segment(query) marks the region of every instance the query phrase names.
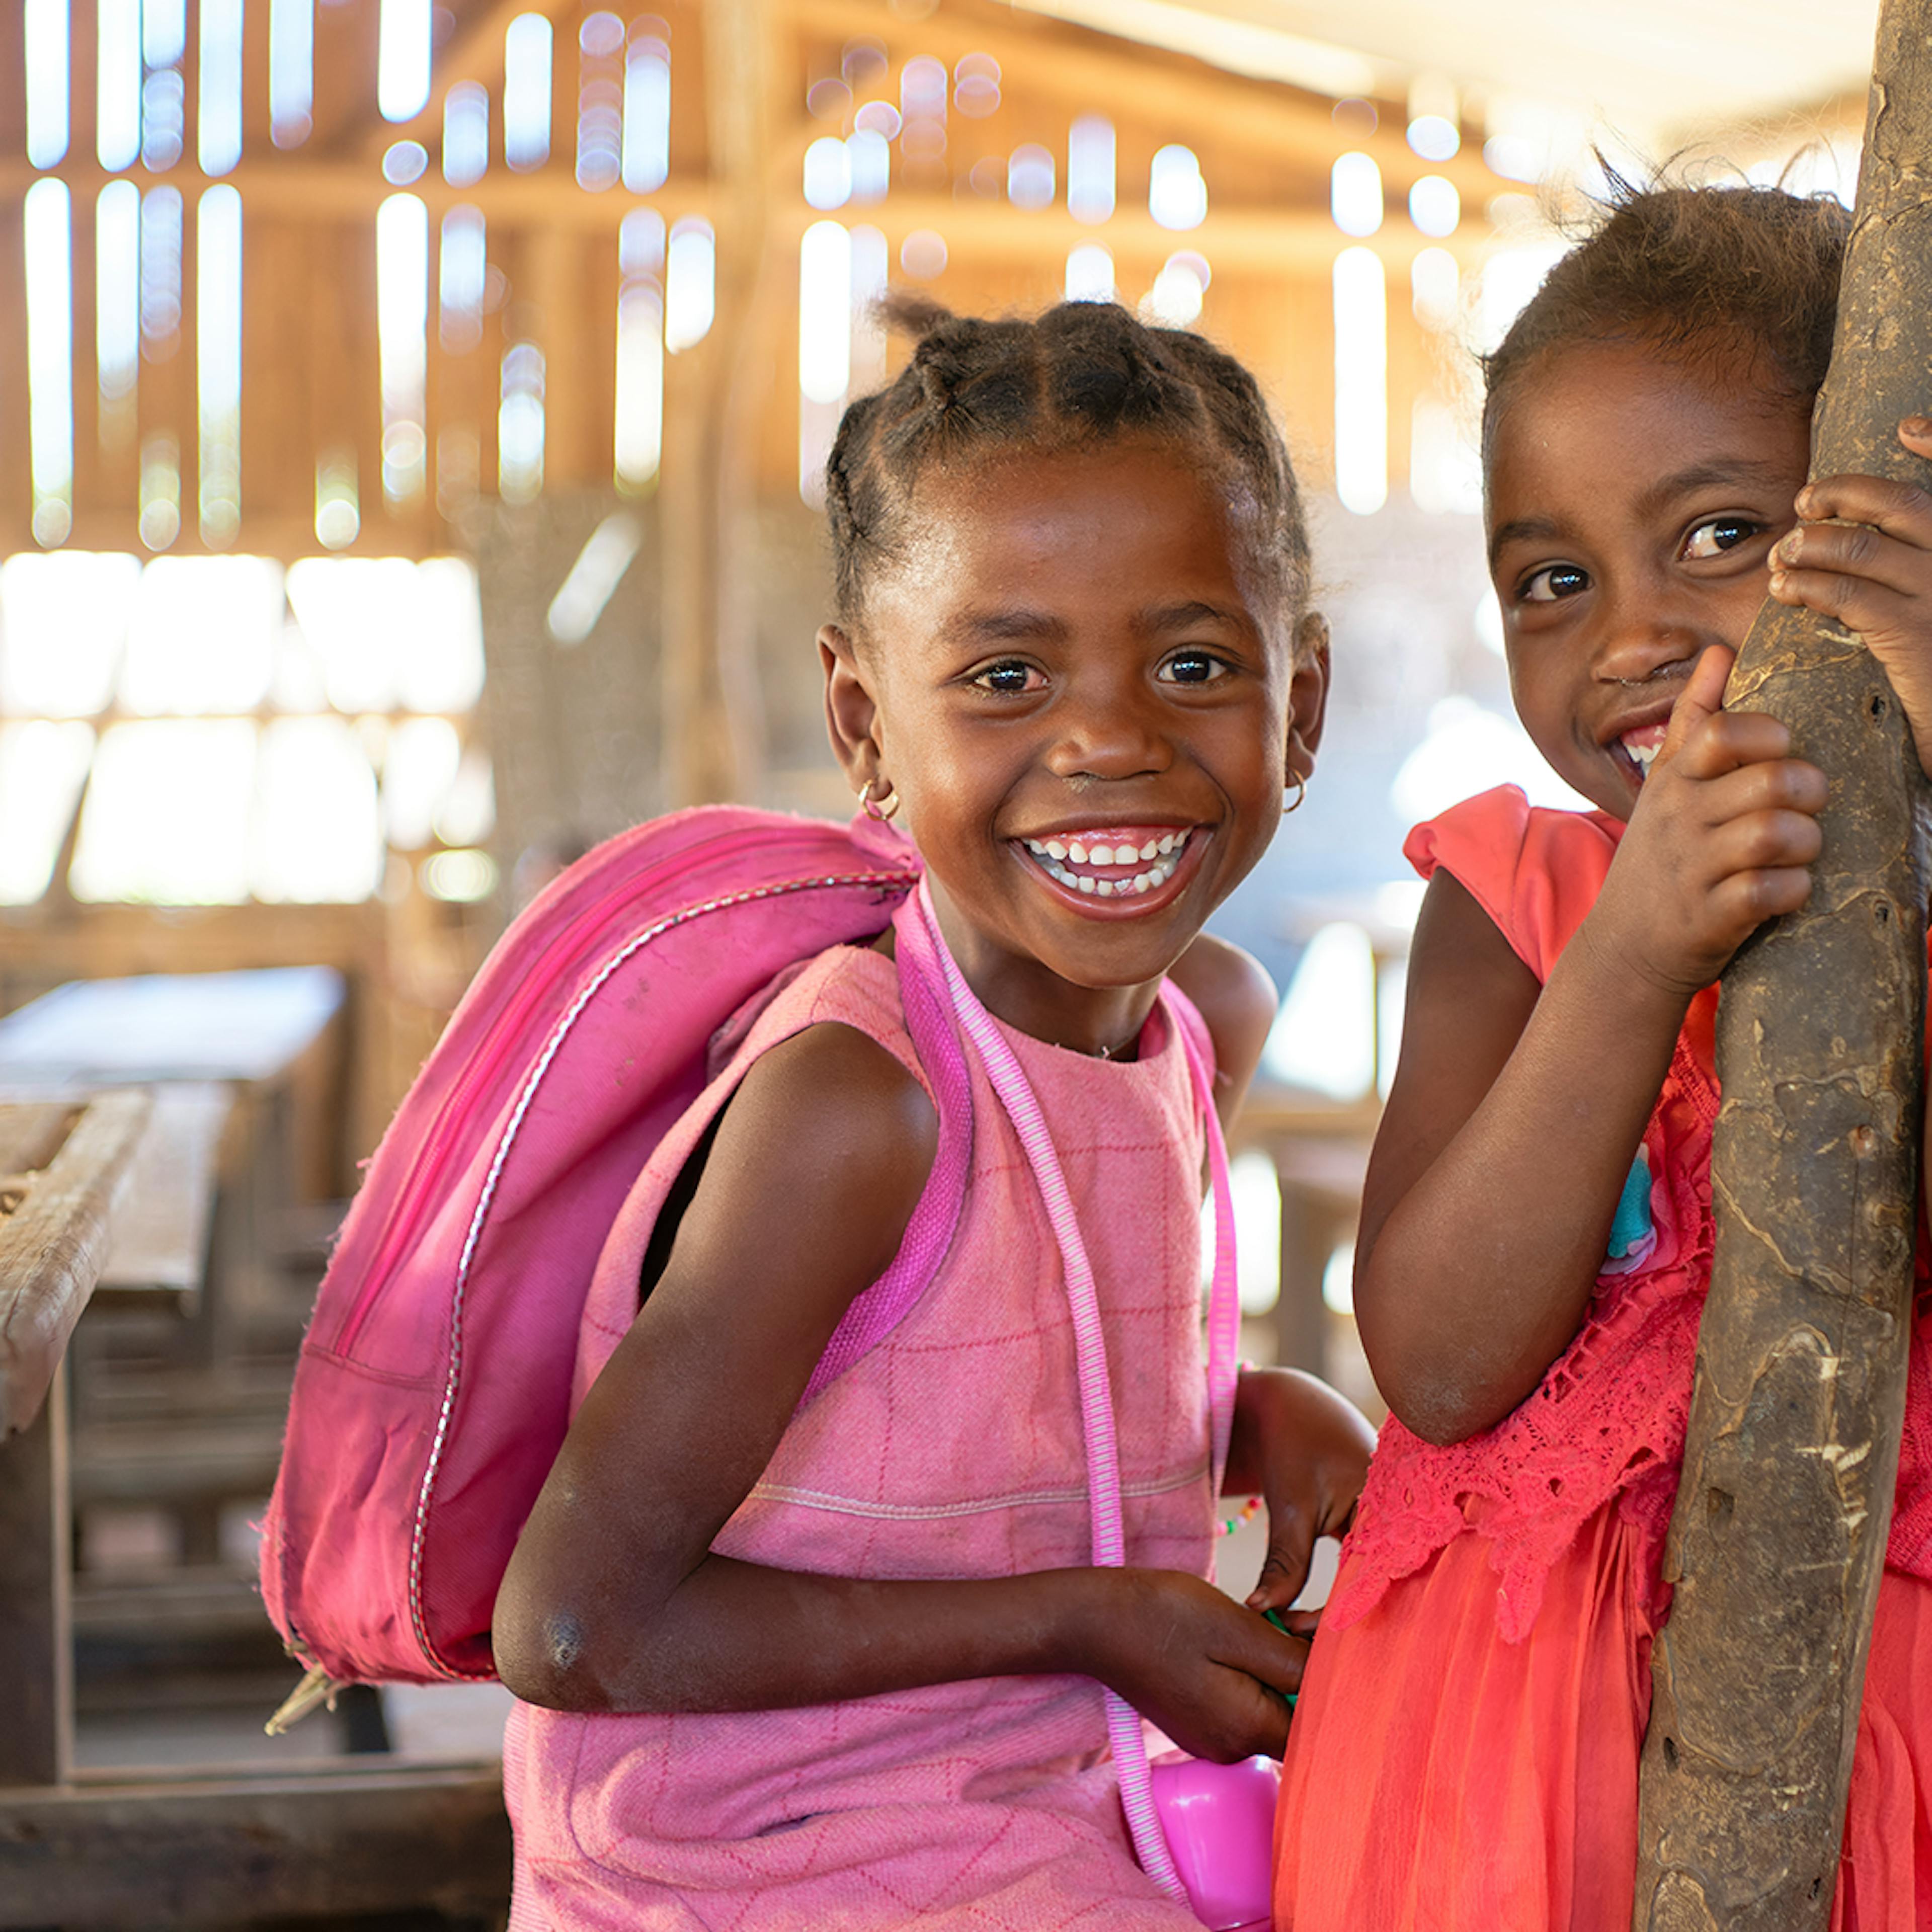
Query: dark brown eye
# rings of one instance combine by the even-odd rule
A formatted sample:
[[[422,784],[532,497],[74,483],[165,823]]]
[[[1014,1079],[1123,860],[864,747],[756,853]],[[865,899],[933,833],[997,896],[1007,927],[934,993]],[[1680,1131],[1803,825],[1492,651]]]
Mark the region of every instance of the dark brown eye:
[[[1534,602],[1554,602],[1574,596],[1588,586],[1588,574],[1577,566],[1557,563],[1538,570],[1524,580],[1517,594],[1521,601]]]
[[[1737,546],[1758,532],[1762,526],[1754,520],[1739,516],[1732,515],[1712,519],[1693,529],[1685,540],[1683,553],[1686,558],[1699,559],[1717,556]]]

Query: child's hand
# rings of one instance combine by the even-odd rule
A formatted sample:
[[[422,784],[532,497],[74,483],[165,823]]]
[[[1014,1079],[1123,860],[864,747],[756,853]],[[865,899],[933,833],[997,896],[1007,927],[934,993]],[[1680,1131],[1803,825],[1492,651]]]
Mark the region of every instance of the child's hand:
[[[1776,544],[1772,554],[1771,596],[1786,604],[1801,605],[1838,620],[1860,636],[1882,664],[1911,724],[1922,766],[1932,776],[1932,495],[1927,488],[1862,475],[1839,475],[1810,483],[1796,500],[1802,523]],[[1917,455],[1932,459],[1932,418],[1912,417],[1900,424],[1899,440]]]
[[[1199,1577],[1178,1571],[1129,1568],[1092,1570],[1096,1592],[1085,1670],[1114,1690],[1184,1750],[1220,1762],[1234,1762],[1261,1752],[1279,1759],[1285,1750],[1290,1713],[1286,1696],[1298,1690],[1309,1646],[1304,1638],[1284,1634]]]
[[[1816,767],[1789,756],[1790,732],[1765,713],[1724,711],[1723,694],[1734,653],[1714,645],[1701,656],[1672,713],[1668,734],[1646,780],[1603,891],[1582,930],[1594,944],[1612,946],[1620,964],[1658,990],[1686,1000],[1716,980],[1739,946],[1764,920],[1802,906],[1811,890],[1808,866],[1822,847],[1816,816],[1826,801],[1826,780]]]
[[[1352,1517],[1376,1444],[1373,1430],[1354,1405],[1317,1378],[1292,1370],[1246,1370],[1240,1378],[1225,1493],[1260,1495],[1268,1510],[1270,1544],[1258,1584],[1246,1600],[1255,1611],[1284,1610],[1302,1592],[1316,1538],[1342,1534]]]

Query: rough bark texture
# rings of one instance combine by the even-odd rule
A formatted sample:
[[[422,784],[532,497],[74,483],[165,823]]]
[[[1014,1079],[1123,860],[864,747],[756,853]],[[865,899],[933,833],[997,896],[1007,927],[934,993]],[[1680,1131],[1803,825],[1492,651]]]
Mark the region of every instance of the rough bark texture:
[[[1717,1046],[1724,1094],[1712,1167],[1717,1250],[1700,1342],[1688,1441],[1665,1565],[1675,1601],[1652,1655],[1654,1705],[1643,1754],[1635,1926],[1655,1932],[1826,1927],[1832,1903],[1858,1709],[1898,1461],[1911,1307],[1926,973],[1922,786],[1899,708],[1876,662],[1841,626],[1768,603],[1739,658],[1728,701],[1778,715],[1832,782],[1810,905],[1757,936],[1725,975]],[[1887,0],[1880,22],[1858,212],[1831,370],[1814,426],[1814,475],[1857,470],[1924,482],[1924,465],[1900,448],[1896,424],[1932,398],[1932,1]]]

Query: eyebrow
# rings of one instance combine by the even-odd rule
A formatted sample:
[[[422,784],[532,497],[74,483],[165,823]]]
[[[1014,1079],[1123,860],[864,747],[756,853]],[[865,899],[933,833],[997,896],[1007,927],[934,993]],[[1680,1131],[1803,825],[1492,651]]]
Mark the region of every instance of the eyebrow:
[[[964,618],[952,629],[961,641],[977,646],[1030,639],[1054,639],[1065,636],[1067,627],[1063,620],[1046,612],[1022,607],[975,613]],[[1239,613],[1198,598],[1153,608],[1142,614],[1141,622],[1149,632],[1161,635],[1208,621],[1238,631],[1252,628],[1252,622]]]
[[[1638,497],[1636,507],[1640,518],[1654,514],[1677,500],[1694,491],[1714,487],[1778,488],[1788,480],[1778,465],[1742,458],[1693,465],[1658,479]],[[1490,538],[1487,554],[1492,570],[1502,548],[1512,542],[1559,540],[1568,533],[1566,526],[1546,516],[1514,519],[1498,526]]]

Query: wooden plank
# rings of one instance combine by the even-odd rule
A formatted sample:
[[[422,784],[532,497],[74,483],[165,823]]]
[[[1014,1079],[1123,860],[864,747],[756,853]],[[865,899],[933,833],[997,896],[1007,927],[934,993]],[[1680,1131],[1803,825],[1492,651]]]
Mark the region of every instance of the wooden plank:
[[[10,1184],[20,1196],[12,1211],[0,1217],[0,1438],[27,1428],[39,1410],[109,1249],[109,1216],[149,1112],[148,1095],[130,1091],[104,1096],[92,1102],[46,1169]]]
[[[156,1292],[172,1296],[185,1307],[191,1305],[202,1288],[214,1202],[218,1150],[234,1100],[230,1088],[217,1083],[180,1083],[152,1090],[153,1113],[135,1155],[112,1232],[112,1244],[97,1286],[97,1295],[133,1296],[137,1303],[151,1300]]]
[[[272,1416],[168,1424],[112,1423],[90,1425],[75,1432],[72,1484],[76,1504],[183,1502],[209,1498],[241,1500],[267,1497],[279,1465],[283,1432],[282,1418]]]
[[[22,1433],[0,1439],[0,1785],[56,1783],[70,1772],[73,1689],[68,1545],[69,1533],[66,1456],[65,1377],[56,1374],[48,1398]]]
[[[0,1103],[0,1202],[4,1202],[6,1178],[25,1175],[46,1168],[68,1137],[82,1109],[79,1099]]]
[[[104,1932],[208,1928],[225,1922],[424,1910],[500,1918],[508,1903],[512,1848],[494,1763],[373,1772],[363,1765],[295,1777],[80,1784],[65,1790],[0,1796],[0,1929],[80,1924]]]

